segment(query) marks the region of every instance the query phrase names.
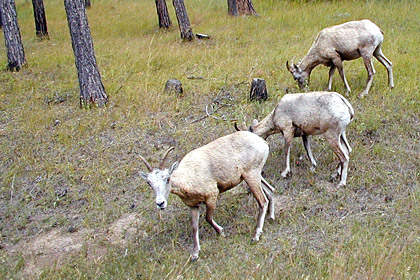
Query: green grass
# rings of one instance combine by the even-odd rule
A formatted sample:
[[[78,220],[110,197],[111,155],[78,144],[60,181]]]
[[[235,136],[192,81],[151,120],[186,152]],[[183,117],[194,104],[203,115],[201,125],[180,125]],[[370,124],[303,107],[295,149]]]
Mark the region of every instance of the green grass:
[[[0,136],[0,279],[6,279],[231,279],[240,276],[245,279],[420,279],[420,209],[419,205],[420,147],[420,62],[417,55],[420,42],[420,3],[416,1],[253,1],[259,17],[228,17],[226,3],[218,1],[185,1],[194,32],[209,34],[212,39],[205,41],[181,42],[171,2],[167,1],[174,27],[167,32],[159,30],[153,1],[136,1],[96,0],[88,14],[97,59],[109,100],[107,108],[79,109],[77,74],[62,1],[45,0],[50,41],[36,40],[31,1],[17,0],[18,18],[28,65],[17,74],[4,70],[7,63],[3,38],[0,44]],[[297,86],[285,67],[286,60],[299,59],[305,55],[317,33],[324,27],[368,17],[386,32],[382,50],[394,65],[395,89],[388,89],[386,69],[374,59],[376,74],[369,96],[361,100],[356,97],[363,90],[367,75],[361,60],[346,62],[345,69],[352,92],[349,99],[357,113],[346,133],[354,151],[351,156],[347,188],[336,190],[329,179],[338,161],[322,137],[314,137],[314,154],[318,163],[317,171],[311,172],[300,140],[295,139],[291,154],[293,178],[281,180],[283,138],[279,135],[269,138],[271,153],[265,168],[266,178],[276,186],[276,197],[288,197],[288,204],[272,224],[267,221],[261,243],[249,245],[255,227],[257,210],[254,199],[246,193],[246,186],[222,195],[214,218],[225,228],[227,236],[220,239],[202,218],[200,223],[202,250],[198,262],[190,264],[188,260],[192,244],[188,208],[175,196],[171,196],[169,208],[159,220],[153,201],[153,194],[136,173],[144,167],[135,153],[143,154],[155,164],[166,148],[175,144],[176,150],[171,160],[180,159],[189,151],[233,131],[233,122],[210,118],[194,121],[205,115],[205,107],[217,100],[230,104],[216,112],[215,117],[249,123],[254,118],[262,119],[287,91],[298,92]],[[82,250],[71,253],[64,262],[52,257],[49,264],[28,271],[28,261],[43,257],[30,255],[22,245],[58,227],[63,232],[88,230]],[[114,245],[105,237],[109,225],[126,213],[139,213],[146,235],[130,240],[124,245]],[[261,104],[247,102],[250,82],[257,76],[267,81],[269,100]],[[311,74],[311,90],[323,90],[327,83],[327,68],[319,66]],[[170,77],[183,81],[184,95],[179,97],[164,92],[163,87]],[[344,86],[336,73],[332,89],[344,93]],[[304,158],[301,166],[293,163],[301,154]],[[190,75],[204,79],[187,79]]]

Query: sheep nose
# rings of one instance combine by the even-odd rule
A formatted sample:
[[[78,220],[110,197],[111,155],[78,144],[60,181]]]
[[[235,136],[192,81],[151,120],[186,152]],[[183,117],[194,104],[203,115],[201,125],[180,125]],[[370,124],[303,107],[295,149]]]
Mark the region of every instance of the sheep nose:
[[[157,207],[161,209],[164,209],[165,207],[165,201],[161,201],[163,202],[156,202]]]

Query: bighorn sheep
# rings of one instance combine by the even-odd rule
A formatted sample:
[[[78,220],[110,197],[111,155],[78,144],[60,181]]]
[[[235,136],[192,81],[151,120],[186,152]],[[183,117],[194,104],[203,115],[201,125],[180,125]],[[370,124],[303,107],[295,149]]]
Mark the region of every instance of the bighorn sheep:
[[[284,95],[274,110],[261,121],[254,120],[252,126],[248,129],[265,139],[270,135],[281,132],[284,136],[285,142],[284,146],[285,158],[285,170],[281,173],[282,177],[287,177],[291,172],[289,161],[290,161],[290,148],[293,137],[302,137],[307,154],[313,166],[316,167],[316,162],[312,154],[310,146],[310,135],[316,135],[323,134],[333,151],[340,160],[336,175],[342,177],[337,187],[341,187],[346,185],[347,172],[349,160],[349,154],[352,150],[346,138],[345,129],[354,117],[354,111],[350,103],[342,96],[335,92],[310,92],[302,93],[288,94]]]
[[[331,91],[332,79],[335,69],[337,68],[346,88],[347,92],[352,92],[346,79],[343,68],[343,60],[353,60],[362,57],[365,66],[368,73],[368,77],[365,88],[360,95],[360,97],[367,95],[372,83],[374,74],[376,73],[371,59],[372,55],[387,68],[389,86],[392,90],[394,86],[393,80],[392,63],[385,56],[382,52],[381,47],[383,40],[383,32],[379,27],[369,20],[353,21],[329,27],[324,29],[319,33],[307,54],[297,65],[292,62],[290,66],[287,60],[286,67],[298,83],[299,87],[302,88],[307,85],[311,72],[317,65],[322,64],[330,68],[329,72],[328,91]]]
[[[217,139],[206,145],[189,152],[179,163],[175,162],[170,169],[163,169],[164,162],[168,153],[172,148],[166,152],[158,169],[154,169],[144,158],[140,156],[150,173],[139,172],[140,176],[153,188],[155,194],[157,207],[162,210],[166,208],[169,192],[178,195],[185,204],[190,207],[191,211],[194,245],[191,257],[192,261],[197,260],[200,248],[198,228],[199,220],[199,203],[206,203],[206,220],[218,233],[223,235],[223,228],[212,220],[219,194],[236,186],[244,179],[258,203],[259,209],[256,231],[252,239],[253,243],[258,241],[262,232],[267,209],[269,213],[269,218],[274,219],[274,204],[272,200],[274,188],[260,175],[269,153],[269,148],[267,143],[255,134],[245,131],[241,131]]]

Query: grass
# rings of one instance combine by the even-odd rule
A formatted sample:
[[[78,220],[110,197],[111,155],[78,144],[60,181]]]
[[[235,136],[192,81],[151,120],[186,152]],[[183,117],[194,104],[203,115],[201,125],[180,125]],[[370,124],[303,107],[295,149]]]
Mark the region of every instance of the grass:
[[[259,17],[228,17],[226,4],[219,1],[186,1],[193,32],[209,34],[212,38],[207,41],[181,42],[171,3],[168,4],[175,27],[167,32],[158,29],[154,3],[147,1],[97,0],[88,12],[96,56],[109,99],[107,108],[79,109],[77,76],[63,4],[59,1],[45,0],[50,41],[36,40],[31,1],[17,1],[18,16],[28,66],[17,73],[7,72],[4,42],[0,44],[0,115],[0,263],[0,279],[200,279],[230,279],[239,275],[244,279],[418,279],[420,275],[420,209],[419,205],[420,117],[420,63],[417,56],[420,34],[417,1],[253,1]],[[277,187],[276,197],[281,198],[276,222],[266,224],[262,240],[256,246],[249,243],[255,226],[256,204],[243,187],[222,195],[215,218],[226,230],[227,238],[219,238],[202,218],[200,224],[202,247],[199,261],[191,264],[188,259],[192,244],[188,210],[175,195],[170,198],[170,207],[159,220],[153,201],[153,195],[136,173],[143,168],[135,153],[140,153],[156,163],[166,148],[175,144],[176,152],[171,160],[180,159],[189,151],[235,130],[231,121],[209,118],[194,122],[205,115],[205,107],[217,100],[230,104],[215,113],[216,117],[248,123],[269,113],[283,94],[299,91],[291,76],[285,69],[285,61],[296,57],[295,61],[305,55],[317,33],[324,27],[362,18],[369,18],[385,30],[384,53],[394,64],[395,89],[389,91],[385,68],[374,60],[377,73],[370,94],[363,101],[357,98],[367,80],[362,60],[345,62],[345,70],[353,93],[348,98],[356,112],[355,119],[346,132],[354,151],[351,156],[347,188],[336,190],[329,180],[337,160],[322,137],[314,137],[314,154],[318,163],[317,172],[309,173],[309,164],[300,141],[295,140],[291,156],[294,163],[303,154],[303,162],[300,166],[292,165],[293,178],[281,180],[283,139],[279,135],[269,138],[271,153],[265,168],[266,178]],[[63,262],[51,256],[49,264],[28,270],[28,260],[43,257],[30,255],[22,245],[53,229],[69,232],[87,230],[82,249],[72,252]],[[126,213],[139,213],[142,228],[147,233],[118,246],[105,237],[109,225]],[[270,100],[261,104],[247,102],[250,81],[256,77],[265,78]],[[311,89],[321,90],[327,86],[327,68],[320,66],[311,75]],[[179,97],[163,92],[164,83],[172,77],[183,81],[184,95]],[[336,73],[332,89],[344,93],[344,87]],[[192,76],[204,79],[187,79]]]

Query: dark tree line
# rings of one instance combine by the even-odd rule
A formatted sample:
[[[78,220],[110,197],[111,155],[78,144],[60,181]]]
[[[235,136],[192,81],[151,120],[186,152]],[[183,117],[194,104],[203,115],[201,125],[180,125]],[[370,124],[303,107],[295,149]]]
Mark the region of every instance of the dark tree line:
[[[80,102],[82,107],[89,106],[92,102],[103,107],[106,103],[108,98],[101,80],[101,76],[98,69],[85,8],[92,6],[89,0],[64,0],[64,4],[75,58],[75,62],[78,73],[80,92]],[[8,62],[7,68],[12,71],[18,71],[26,64],[26,60],[17,19],[16,7],[14,0],[0,0],[0,26],[3,30],[7,52]],[[187,40],[193,40],[194,36],[185,6],[184,0],[172,0],[177,18],[182,39]],[[34,12],[36,35],[42,38],[48,38],[48,31],[43,0],[32,0]],[[245,14],[256,15],[256,13],[251,0],[228,0],[228,13],[231,15],[241,15]],[[165,0],[155,0],[158,16],[160,28],[168,28],[172,26]]]

